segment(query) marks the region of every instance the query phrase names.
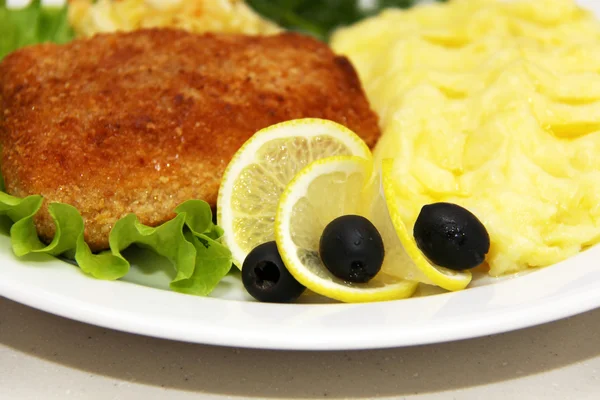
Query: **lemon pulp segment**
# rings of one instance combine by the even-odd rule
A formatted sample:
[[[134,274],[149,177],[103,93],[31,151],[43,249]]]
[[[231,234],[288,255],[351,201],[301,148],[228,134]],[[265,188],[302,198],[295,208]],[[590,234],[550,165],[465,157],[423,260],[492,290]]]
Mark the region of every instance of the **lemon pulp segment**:
[[[258,132],[236,153],[225,172],[219,193],[217,212],[219,223],[225,231],[224,240],[233,253],[234,264],[241,268],[245,256],[256,246],[274,239],[273,227],[278,201],[287,184],[300,170],[311,162],[328,156],[343,155],[356,155],[370,159],[371,155],[369,149],[358,136],[346,128],[334,122],[317,119],[302,119],[277,124]]]

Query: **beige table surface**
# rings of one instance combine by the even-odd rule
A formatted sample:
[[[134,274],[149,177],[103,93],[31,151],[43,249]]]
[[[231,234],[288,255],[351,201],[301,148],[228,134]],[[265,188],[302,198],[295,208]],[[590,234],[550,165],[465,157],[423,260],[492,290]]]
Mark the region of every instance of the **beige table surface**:
[[[317,352],[262,351],[186,344],[116,332],[65,319],[29,308],[0,297],[0,399],[213,399],[236,398],[382,398],[453,399],[600,399],[600,309],[557,322],[515,332],[465,341],[416,347],[370,351]]]

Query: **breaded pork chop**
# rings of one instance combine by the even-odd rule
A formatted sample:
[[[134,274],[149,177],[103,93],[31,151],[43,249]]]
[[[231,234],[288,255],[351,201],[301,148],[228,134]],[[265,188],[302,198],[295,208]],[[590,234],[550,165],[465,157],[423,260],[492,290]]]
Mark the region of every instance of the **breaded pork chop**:
[[[377,118],[370,108],[353,67],[346,58],[337,56],[324,44],[305,36],[290,33],[267,37],[206,34],[202,36],[175,30],[159,29],[102,35],[60,46],[49,44],[28,47],[8,55],[0,65],[0,129],[2,149],[2,171],[8,193],[18,196],[42,194],[46,204],[36,218],[37,231],[46,242],[54,236],[54,227],[47,210],[47,202],[63,202],[76,206],[85,220],[85,239],[93,250],[108,249],[108,236],[114,222],[129,213],[135,213],[144,224],[155,226],[172,218],[175,206],[189,199],[204,199],[214,207],[222,173],[235,152],[257,130],[281,121],[304,117],[316,117],[334,120],[357,132],[372,147],[380,135]]]

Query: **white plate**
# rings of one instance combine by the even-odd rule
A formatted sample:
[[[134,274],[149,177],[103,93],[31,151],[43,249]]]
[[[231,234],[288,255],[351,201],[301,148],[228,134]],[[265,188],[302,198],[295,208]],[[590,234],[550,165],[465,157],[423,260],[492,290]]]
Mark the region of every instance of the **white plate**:
[[[149,268],[134,268],[125,281],[113,282],[99,281],[87,277],[75,267],[62,261],[39,255],[16,259],[11,250],[9,238],[0,235],[0,295],[30,306],[62,316],[97,325],[138,334],[199,343],[257,348],[311,350],[332,349],[365,349],[415,345],[469,338],[517,329],[555,320],[600,307],[600,245],[564,262],[527,275],[500,281],[481,278],[475,281],[478,286],[464,291],[383,303],[363,304],[301,304],[285,305],[263,304],[250,301],[236,276],[229,277],[221,283],[212,298],[193,297],[162,290],[168,280],[153,258]],[[133,252],[137,265],[150,265],[142,252]],[[598,1],[588,0],[581,3],[600,12]],[[146,287],[130,282],[137,282],[156,287]],[[6,221],[0,225],[6,231]]]
[[[12,254],[8,237],[0,238],[0,263],[1,267],[0,294],[16,301],[59,315],[89,323],[128,332],[184,341],[221,345],[277,349],[364,349],[414,345],[468,338],[521,328],[566,317],[600,306],[600,247],[593,248],[564,262],[524,276],[458,292],[382,303],[360,304],[303,304],[281,305],[250,302],[244,295],[238,278],[232,277],[221,284],[216,295],[230,299],[194,297],[126,282],[108,282],[91,279],[70,264],[44,256],[27,257],[17,260]],[[129,279],[142,280],[139,275]]]

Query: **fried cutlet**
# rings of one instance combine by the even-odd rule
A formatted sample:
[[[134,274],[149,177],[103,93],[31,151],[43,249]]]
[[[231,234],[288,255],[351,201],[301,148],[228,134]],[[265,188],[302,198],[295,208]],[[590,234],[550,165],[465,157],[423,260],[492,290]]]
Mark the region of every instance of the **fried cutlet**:
[[[197,35],[170,29],[154,29],[125,33],[101,35],[63,45],[43,44],[22,49],[7,56],[0,65],[0,133],[2,148],[2,170],[7,193],[21,197],[33,194],[43,195],[46,203],[34,220],[40,237],[48,242],[54,235],[54,226],[47,210],[47,202],[65,202],[77,208],[85,221],[85,239],[94,251],[108,248],[108,235],[115,222],[129,213],[135,213],[143,224],[156,226],[172,218],[175,206],[189,199],[202,199],[214,206],[222,174],[236,150],[258,130],[278,122],[303,117],[327,118],[345,125],[359,134],[372,147],[380,135],[377,117],[370,108],[354,69],[347,59],[336,55],[324,44],[305,36],[289,33],[266,37],[212,34]]]

